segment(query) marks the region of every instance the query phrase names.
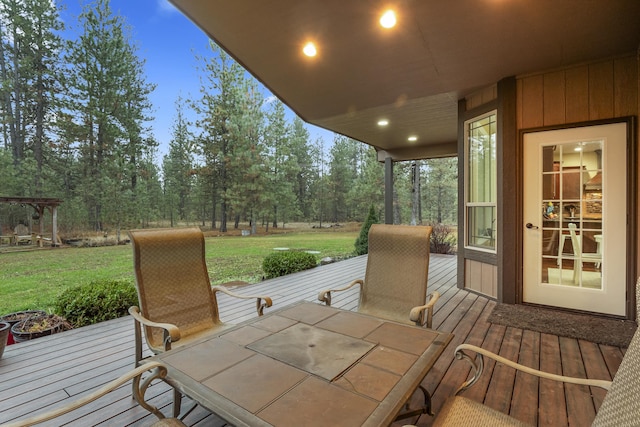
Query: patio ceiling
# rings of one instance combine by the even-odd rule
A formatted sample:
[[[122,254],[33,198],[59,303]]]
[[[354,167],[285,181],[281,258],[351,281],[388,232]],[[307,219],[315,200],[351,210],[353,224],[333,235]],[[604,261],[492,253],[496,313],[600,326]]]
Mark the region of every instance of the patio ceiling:
[[[640,0],[489,0],[445,1],[410,0],[279,0],[257,1],[201,0],[169,0],[305,121],[369,144],[386,151],[397,160],[454,155],[457,151],[457,101],[504,78],[636,51],[640,44]],[[377,21],[386,8],[395,9],[398,24],[392,29],[383,29]],[[309,41],[316,43],[318,54],[313,59],[302,55],[302,46]],[[381,118],[389,121],[386,127],[376,125]],[[407,139],[412,135],[418,137],[414,143]]]

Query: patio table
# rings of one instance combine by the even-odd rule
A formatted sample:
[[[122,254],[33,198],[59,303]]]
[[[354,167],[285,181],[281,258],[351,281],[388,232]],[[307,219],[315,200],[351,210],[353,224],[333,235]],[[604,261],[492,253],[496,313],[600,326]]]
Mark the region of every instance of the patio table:
[[[452,334],[398,323],[362,314],[308,302],[299,302],[224,330],[217,335],[153,357],[167,365],[168,371],[165,381],[209,410],[236,426],[387,426],[393,421],[452,338]]]

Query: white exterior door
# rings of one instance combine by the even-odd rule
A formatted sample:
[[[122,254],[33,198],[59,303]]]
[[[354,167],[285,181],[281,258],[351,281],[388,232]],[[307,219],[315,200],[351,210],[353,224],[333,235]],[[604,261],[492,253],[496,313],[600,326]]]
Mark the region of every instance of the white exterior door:
[[[612,124],[527,133],[524,137],[524,198],[523,221],[524,226],[523,302],[625,316],[627,209],[626,167],[627,123]]]

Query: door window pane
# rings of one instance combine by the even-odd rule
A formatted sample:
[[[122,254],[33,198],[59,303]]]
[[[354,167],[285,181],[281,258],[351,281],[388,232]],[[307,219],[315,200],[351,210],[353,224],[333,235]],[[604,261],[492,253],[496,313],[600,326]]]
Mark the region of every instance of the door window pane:
[[[602,140],[560,143],[550,146],[542,147],[542,182],[543,200],[542,281],[549,284],[597,289],[601,289],[602,247],[603,238],[602,229]]]

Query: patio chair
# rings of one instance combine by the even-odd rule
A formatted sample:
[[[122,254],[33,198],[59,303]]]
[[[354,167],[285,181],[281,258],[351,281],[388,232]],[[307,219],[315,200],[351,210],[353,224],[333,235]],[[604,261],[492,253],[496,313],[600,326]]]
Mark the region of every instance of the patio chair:
[[[106,395],[131,380],[133,380],[134,397],[140,406],[156,416],[159,420],[152,424],[152,427],[187,427],[180,420],[173,418],[166,418],[158,408],[146,402],[144,398],[144,394],[153,380],[166,376],[166,368],[160,362],[150,362],[134,369],[90,393],[76,400],[58,408],[20,420],[4,424],[3,427],[26,427],[45,422],[59,417],[82,407]],[[152,373],[142,380],[142,374],[150,370]]]
[[[375,224],[370,227],[368,238],[369,250],[364,280],[356,279],[344,288],[324,290],[319,293],[318,299],[330,307],[333,292],[344,291],[356,285],[360,285],[360,291],[358,311],[367,314],[407,324],[414,324],[431,328],[432,324],[433,307],[440,295],[437,291],[427,296],[427,290],[431,227],[427,226],[414,226]]]
[[[370,315],[407,324],[431,328],[432,322],[433,308],[440,295],[437,291],[427,296],[428,269],[429,265],[431,227],[382,224],[372,224],[368,236],[368,256],[364,280],[356,279],[344,288],[324,290],[319,293],[318,299],[327,305],[331,305],[332,293],[346,290],[356,285],[360,286],[358,311]],[[419,387],[423,394],[424,404],[417,409],[410,409],[408,403],[403,412],[396,419],[401,419],[424,413],[431,414],[431,397],[427,390],[420,385]]]
[[[216,294],[221,292],[234,297],[245,299],[256,299],[257,316],[261,316],[265,307],[271,307],[272,301],[270,297],[261,296],[238,295],[221,286],[211,286],[205,259],[205,245],[203,233],[197,228],[178,228],[174,229],[149,229],[128,231],[133,247],[136,283],[140,307],[130,307],[129,312],[134,319],[135,333],[135,362],[137,366],[143,358],[141,327],[144,327],[144,335],[149,349],[156,354],[167,351],[174,347],[182,346],[207,335],[215,333],[227,327],[220,319]],[[179,412],[181,397],[176,390],[174,416]]]

